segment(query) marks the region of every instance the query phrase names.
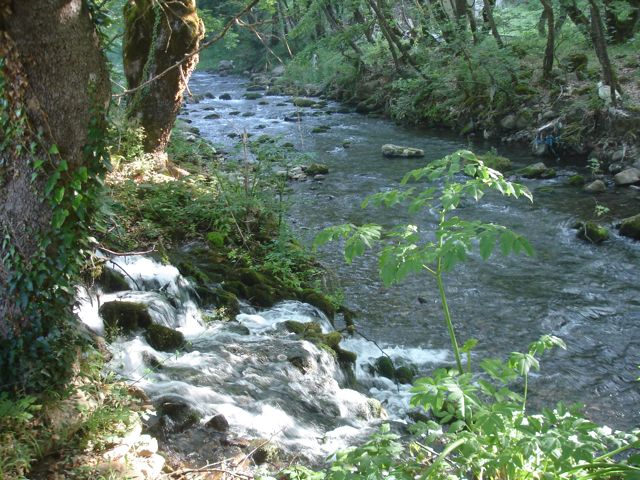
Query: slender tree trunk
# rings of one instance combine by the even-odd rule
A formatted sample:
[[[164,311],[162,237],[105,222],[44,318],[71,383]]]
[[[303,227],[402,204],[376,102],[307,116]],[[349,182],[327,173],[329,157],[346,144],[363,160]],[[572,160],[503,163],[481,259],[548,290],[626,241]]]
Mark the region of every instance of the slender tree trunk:
[[[74,350],[65,333],[78,329],[72,325],[73,283],[77,278],[80,252],[95,205],[82,197],[75,203],[78,194],[90,196],[88,188],[95,188],[104,170],[102,159],[95,157],[96,140],[104,131],[104,111],[109,98],[110,87],[106,65],[88,9],[82,0],[0,0],[0,139],[0,300],[0,390],[41,387],[64,381],[65,362]]]
[[[354,9],[353,14],[355,22],[361,25],[365,26],[369,23],[358,7],[356,6]],[[367,40],[370,44],[375,43],[373,37],[371,27],[366,27],[364,33]]]
[[[590,31],[590,22],[587,16],[583,12],[577,5],[575,0],[561,0],[561,6],[564,11],[566,11],[570,18],[574,24],[583,34],[587,39],[591,40]]]
[[[204,35],[204,27],[197,13],[194,0],[129,0],[125,8],[125,31],[123,43],[124,68],[129,89],[136,88],[197,51],[200,41]],[[190,76],[198,61],[198,55],[192,55],[179,66],[160,77],[151,84],[135,91],[129,99],[129,116],[138,120],[146,132],[145,151],[152,153],[163,152],[169,140],[172,128],[182,103],[183,94]]]
[[[375,15],[378,21],[378,24],[389,46],[389,50],[392,56],[396,70],[398,71],[401,69],[401,65],[398,56],[396,52],[396,43],[392,33],[389,28],[386,20],[381,10],[377,4],[375,0],[368,0],[368,3]]]
[[[328,21],[335,31],[343,33],[345,29],[343,25],[339,21],[336,17],[331,4],[329,2],[323,6],[323,10]],[[349,38],[348,42],[350,46],[354,51],[358,57],[358,58],[362,58],[363,54],[362,50],[358,46],[355,41],[351,38]]]
[[[617,105],[617,92],[621,92],[618,82],[609,57],[604,32],[604,28],[599,8],[595,0],[589,0],[591,19],[591,34],[594,47],[598,58],[601,65],[605,84],[610,86],[611,94],[611,102],[613,106]]]
[[[622,43],[631,39],[638,30],[640,22],[640,0],[625,0],[628,11],[622,20],[617,13],[617,7],[620,1],[608,0],[604,1],[606,27],[609,38],[615,43]]]
[[[554,50],[555,38],[554,13],[553,8],[550,0],[541,0],[547,21],[547,40],[543,64],[543,78],[548,81],[551,77],[554,59]]]
[[[491,32],[497,44],[500,48],[504,48],[504,44],[497,28],[493,14],[494,0],[485,0],[483,6],[483,16],[490,29]]]

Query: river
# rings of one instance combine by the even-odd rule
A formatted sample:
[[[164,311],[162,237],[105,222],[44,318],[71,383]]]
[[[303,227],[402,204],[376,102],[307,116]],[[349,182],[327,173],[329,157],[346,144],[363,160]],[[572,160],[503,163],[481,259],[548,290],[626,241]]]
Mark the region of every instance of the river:
[[[558,401],[585,403],[588,417],[616,428],[631,428],[640,425],[639,349],[640,329],[640,244],[618,236],[611,227],[612,238],[598,246],[578,240],[572,226],[577,219],[594,217],[595,198],[567,184],[568,177],[581,170],[569,162],[545,160],[558,171],[558,177],[548,180],[519,180],[532,190],[535,202],[506,200],[491,195],[477,205],[468,205],[460,211],[462,216],[500,223],[526,236],[537,251],[534,257],[503,257],[495,254],[484,264],[476,256],[447,275],[445,282],[454,320],[461,339],[476,338],[480,341],[474,355],[477,359],[487,356],[505,357],[512,351],[521,351],[544,333],[557,335],[567,343],[567,349],[546,354],[532,384],[535,405],[554,404]],[[387,120],[350,113],[335,113],[340,105],[329,103],[330,114],[295,108],[287,97],[269,96],[254,100],[243,100],[247,79],[196,73],[189,84],[193,94],[231,94],[231,100],[207,99],[187,105],[183,118],[188,118],[205,138],[231,151],[237,143],[228,133],[280,136],[331,169],[325,180],[295,183],[290,197],[289,220],[300,236],[308,243],[321,228],[346,222],[356,223],[375,222],[388,226],[405,222],[431,222],[427,215],[411,220],[402,209],[360,209],[364,196],[396,187],[405,172],[464,147],[484,152],[490,145],[470,141],[446,132],[400,127]],[[338,244],[321,249],[318,258],[338,275],[347,306],[358,312],[357,328],[385,348],[393,357],[416,364],[425,375],[433,366],[452,363],[434,282],[425,276],[412,277],[397,286],[387,288],[378,280],[375,254],[369,254],[346,266]],[[611,208],[609,223],[640,210],[638,190],[611,188],[596,201]],[[387,142],[425,149],[426,159],[386,159],[381,156],[379,147]],[[499,147],[499,153],[508,156],[516,167],[539,161],[524,148]],[[363,378],[370,391],[389,402],[394,393]],[[363,340],[351,339],[344,346],[366,355],[370,350]],[[283,121],[298,111],[306,112],[299,122]],[[325,133],[310,133],[319,125],[330,127]],[[204,119],[214,108],[220,119]]]

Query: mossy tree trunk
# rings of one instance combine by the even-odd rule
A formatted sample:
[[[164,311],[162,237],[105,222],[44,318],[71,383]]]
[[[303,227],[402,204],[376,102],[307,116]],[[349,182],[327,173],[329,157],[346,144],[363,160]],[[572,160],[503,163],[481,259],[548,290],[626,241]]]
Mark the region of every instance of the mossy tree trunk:
[[[619,0],[604,0],[606,28],[609,38],[615,43],[622,43],[631,39],[638,31],[640,24],[640,0],[627,0],[623,2]]]
[[[109,99],[110,88],[106,64],[86,3],[82,0],[0,0],[0,235],[0,390],[48,388],[51,382],[64,382],[63,370],[69,367],[69,355],[74,355],[65,332],[74,331],[72,309],[82,248],[87,248],[86,239],[95,209],[95,192],[104,168],[101,141],[104,131],[104,111]]]
[[[547,20],[547,40],[543,64],[543,78],[546,80],[550,80],[553,67],[555,39],[555,23],[553,6],[550,0],[541,0],[545,16]]]
[[[198,61],[197,49],[204,34],[204,26],[197,14],[195,0],[129,0],[125,7],[125,30],[123,42],[124,69],[129,89],[135,89],[129,100],[128,109],[130,118],[137,119],[146,132],[145,151],[152,153],[163,152],[169,141],[171,129],[179,111],[188,80]],[[179,66],[162,73],[179,62],[183,62]],[[151,83],[145,83],[155,78]]]
[[[591,19],[591,38],[598,58],[601,65],[605,84],[610,86],[611,98],[612,105],[617,105],[617,96],[621,89],[609,57],[607,48],[603,22],[599,7],[595,0],[589,0]]]

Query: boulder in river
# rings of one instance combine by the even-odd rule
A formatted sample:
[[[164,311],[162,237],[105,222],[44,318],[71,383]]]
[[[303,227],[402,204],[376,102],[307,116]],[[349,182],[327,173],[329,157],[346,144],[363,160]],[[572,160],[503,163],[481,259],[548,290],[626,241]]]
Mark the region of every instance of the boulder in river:
[[[314,106],[317,103],[316,100],[307,98],[299,97],[297,97],[292,100],[294,106],[302,108]]]
[[[607,228],[592,221],[586,221],[582,222],[578,222],[575,226],[577,230],[577,237],[583,240],[587,241],[591,243],[597,244],[601,243],[609,238],[609,233]]]
[[[206,422],[205,427],[206,427],[219,432],[226,432],[229,428],[229,423],[227,419],[221,414],[217,414],[210,419]]]
[[[185,339],[182,333],[165,326],[157,324],[152,324],[147,327],[144,336],[150,346],[157,350],[161,351],[172,352],[181,349],[185,344]]]
[[[129,290],[130,288],[123,274],[119,273],[112,269],[103,266],[100,275],[96,278],[96,282],[102,289],[104,293],[112,293],[120,291]]]
[[[632,167],[622,171],[614,176],[614,180],[617,186],[622,186],[631,185],[640,182],[640,170]]]
[[[228,93],[224,93],[219,96],[220,101],[221,100],[231,100],[232,98],[230,94]]]
[[[153,323],[147,307],[148,306],[142,303],[125,301],[111,301],[103,304],[99,310],[99,314],[102,318],[106,329],[119,329],[124,333],[128,333],[139,328],[147,327]]]
[[[243,97],[248,100],[256,100],[262,98],[262,94],[257,92],[248,92],[244,94]]]
[[[640,240],[640,213],[630,217],[623,219],[620,225],[619,230],[620,234],[634,239],[636,240]]]
[[[313,177],[317,175],[325,175],[329,173],[329,168],[323,164],[314,163],[302,168],[307,176]]]
[[[539,178],[545,179],[546,178],[552,178],[556,176],[555,170],[546,166],[543,162],[538,162],[522,168],[516,172],[525,178],[530,178],[534,179]]]
[[[588,184],[584,187],[584,191],[588,193],[602,193],[606,191],[607,189],[605,182],[602,180],[598,179]]]
[[[386,144],[381,147],[381,149],[383,156],[388,157],[402,157],[407,158],[424,157],[424,150],[416,148],[401,146],[390,144]]]

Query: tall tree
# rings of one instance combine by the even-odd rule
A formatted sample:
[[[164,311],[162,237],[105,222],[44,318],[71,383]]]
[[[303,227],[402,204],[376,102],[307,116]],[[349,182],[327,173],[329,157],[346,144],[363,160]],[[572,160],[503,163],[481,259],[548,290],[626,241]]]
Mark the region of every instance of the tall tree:
[[[87,4],[82,0],[0,0],[0,233],[2,237],[0,245],[0,389],[42,388],[52,381],[62,381],[74,352],[70,342],[74,288],[79,268],[79,250],[85,247],[95,205],[93,201],[104,167],[101,155],[102,149],[103,112],[109,98],[108,72]]]
[[[610,87],[611,101],[612,105],[616,106],[618,92],[622,92],[609,57],[607,48],[603,22],[598,3],[594,0],[589,0],[591,20],[591,35],[593,44],[598,58],[601,65],[604,79],[604,83]]]
[[[551,77],[554,59],[555,37],[555,23],[553,6],[550,0],[540,0],[543,7],[544,15],[547,20],[547,39],[543,63],[543,78],[548,81]]]
[[[145,151],[152,153],[163,152],[168,143],[172,128],[182,103],[183,96],[188,80],[198,61],[197,53],[200,42],[204,35],[204,25],[198,16],[194,0],[129,0],[125,7],[125,31],[123,45],[124,68],[129,89],[134,90],[129,100],[129,116],[138,120],[146,132]]]

